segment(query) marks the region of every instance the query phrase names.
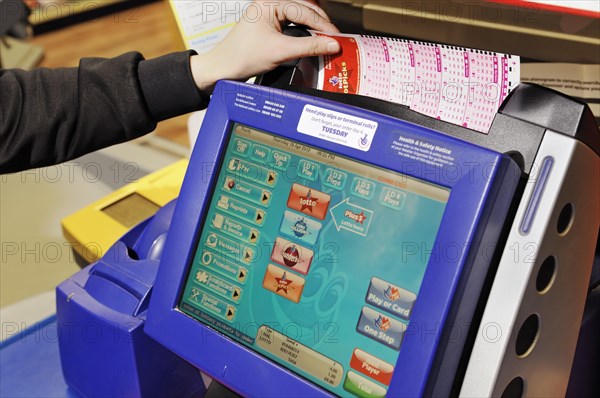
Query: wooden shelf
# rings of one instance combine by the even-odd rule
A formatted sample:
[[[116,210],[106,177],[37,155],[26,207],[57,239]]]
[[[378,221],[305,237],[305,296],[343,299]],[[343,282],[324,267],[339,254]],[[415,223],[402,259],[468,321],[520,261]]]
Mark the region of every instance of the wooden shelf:
[[[88,12],[92,12],[100,8],[108,7],[120,2],[125,2],[128,0],[103,0],[99,1],[91,0],[79,0],[75,1],[53,2],[40,2],[39,6],[33,10],[29,18],[30,23],[34,26],[66,18],[72,17],[78,14],[83,14]]]
[[[147,58],[152,58],[176,51],[181,51],[185,49],[174,19],[167,1],[158,1],[114,13],[83,23],[73,24],[65,28],[56,29],[40,35],[36,35],[28,42],[41,47],[45,50],[45,57],[39,66],[51,68],[77,66],[82,57],[114,57],[129,51],[139,51]],[[159,123],[155,134],[182,145],[188,146],[187,125],[188,116],[184,115]]]
[[[131,13],[127,14],[127,10],[131,10],[136,8],[159,0],[68,0],[60,2],[48,1],[41,0],[37,8],[33,10],[29,18],[30,23],[36,35],[64,28],[79,23],[88,21],[109,15],[114,18],[127,19],[133,19]]]

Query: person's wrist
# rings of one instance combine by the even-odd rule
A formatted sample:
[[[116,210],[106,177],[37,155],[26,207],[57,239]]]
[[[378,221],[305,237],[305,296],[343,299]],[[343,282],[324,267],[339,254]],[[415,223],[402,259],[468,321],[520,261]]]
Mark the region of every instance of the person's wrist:
[[[201,93],[205,95],[210,95],[216,83],[216,79],[212,74],[213,67],[209,63],[209,58],[204,55],[193,55],[190,59],[190,66],[194,82]]]
[[[236,79],[234,71],[230,70],[232,66],[227,64],[230,62],[222,62],[223,58],[213,50],[207,53],[192,56],[190,60],[191,65],[192,76],[197,87],[203,95],[211,95],[217,82],[217,81],[226,78]]]

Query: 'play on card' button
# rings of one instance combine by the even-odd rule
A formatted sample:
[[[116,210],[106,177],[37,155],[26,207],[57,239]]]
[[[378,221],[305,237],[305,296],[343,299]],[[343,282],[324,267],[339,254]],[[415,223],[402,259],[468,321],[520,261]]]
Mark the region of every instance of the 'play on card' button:
[[[394,315],[399,316],[407,320],[410,318],[411,313],[414,303],[416,300],[416,294],[378,278],[372,277],[366,299],[367,303],[375,306]]]

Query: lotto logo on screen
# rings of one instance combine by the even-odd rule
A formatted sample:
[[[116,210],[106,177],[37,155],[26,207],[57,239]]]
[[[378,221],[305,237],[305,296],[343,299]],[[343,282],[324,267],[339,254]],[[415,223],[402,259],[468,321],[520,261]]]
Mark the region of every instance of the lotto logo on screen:
[[[321,220],[325,219],[331,199],[330,195],[324,193],[298,184],[293,184],[288,200],[287,205],[289,208]]]

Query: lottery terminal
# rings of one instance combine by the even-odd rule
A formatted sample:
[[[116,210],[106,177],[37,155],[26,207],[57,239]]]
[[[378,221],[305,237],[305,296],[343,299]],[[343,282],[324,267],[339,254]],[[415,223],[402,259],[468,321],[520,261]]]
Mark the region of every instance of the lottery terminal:
[[[140,216],[128,222],[107,252],[57,287],[57,323],[62,374],[74,396],[215,397],[371,397],[598,396],[600,392],[600,308],[598,234],[600,215],[600,179],[596,178],[600,169],[600,132],[591,111],[584,103],[543,87],[521,82],[503,101],[486,134],[424,115],[407,107],[368,97],[314,90],[315,60],[306,59],[290,63],[252,83],[218,82],[191,158],[149,178],[159,180],[174,172],[182,182],[175,200],[151,199],[141,191],[127,191],[104,211],[117,218],[125,201],[155,204]],[[79,329],[94,324],[98,338],[88,340]]]

